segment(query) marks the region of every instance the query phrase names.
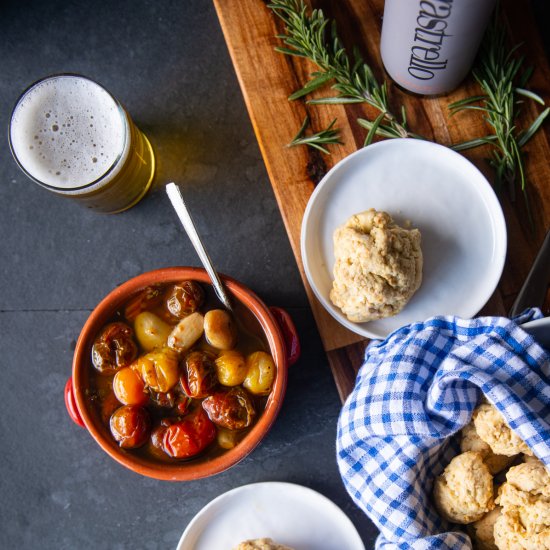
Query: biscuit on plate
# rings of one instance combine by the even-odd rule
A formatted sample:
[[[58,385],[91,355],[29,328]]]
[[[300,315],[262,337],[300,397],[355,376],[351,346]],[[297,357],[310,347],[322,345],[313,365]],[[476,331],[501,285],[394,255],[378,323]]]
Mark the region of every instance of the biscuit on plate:
[[[275,543],[271,538],[261,538],[259,539],[253,539],[241,542],[234,550],[293,550],[289,547]]]
[[[354,215],[342,226],[336,229],[333,236],[335,260],[333,284],[329,299],[353,322],[364,322],[391,316],[400,312],[421,284],[423,260],[420,244],[421,236],[417,229],[407,229],[397,226],[389,214],[371,209]]]

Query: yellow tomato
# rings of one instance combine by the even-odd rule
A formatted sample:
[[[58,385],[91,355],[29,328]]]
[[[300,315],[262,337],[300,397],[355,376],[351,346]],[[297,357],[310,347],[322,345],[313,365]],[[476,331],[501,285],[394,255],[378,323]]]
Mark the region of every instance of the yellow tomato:
[[[116,374],[113,380],[113,390],[117,399],[124,405],[141,405],[146,403],[149,398],[145,389],[145,385],[139,375],[131,367],[126,367],[119,370]]]
[[[243,383],[247,373],[247,365],[244,357],[239,351],[233,350],[222,352],[215,360],[215,364],[217,376],[220,383],[225,386],[235,386]]]
[[[179,376],[178,354],[173,350],[169,348],[162,348],[162,349],[151,352],[139,358],[132,364],[132,368],[138,373],[146,386],[159,393],[165,393],[177,384]]]
[[[270,392],[275,378],[276,368],[272,357],[264,351],[258,351],[249,355],[246,360],[247,374],[242,385],[250,392],[257,395],[264,395]]]

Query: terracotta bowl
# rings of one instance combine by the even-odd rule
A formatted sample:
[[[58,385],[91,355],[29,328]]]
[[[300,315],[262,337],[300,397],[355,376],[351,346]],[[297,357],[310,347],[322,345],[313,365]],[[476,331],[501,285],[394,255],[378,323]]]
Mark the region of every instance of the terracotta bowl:
[[[157,479],[179,481],[198,479],[222,472],[240,461],[256,447],[272,426],[281,407],[286,389],[288,366],[297,360],[299,353],[299,344],[293,323],[286,312],[278,308],[269,308],[251,291],[243,285],[225,275],[221,277],[233,299],[245,306],[256,318],[263,331],[277,370],[275,381],[264,411],[247,435],[233,448],[216,457],[209,459],[196,458],[188,461],[174,461],[169,463],[136,455],[119,447],[91,408],[85,396],[90,383],[90,361],[92,344],[99,331],[130,298],[152,284],[174,283],[188,279],[207,284],[211,281],[204,269],[189,267],[171,267],[148,272],[131,279],[116,288],[105,297],[93,311],[81,331],[74,354],[72,374],[65,387],[65,402],[70,416],[78,424],[86,428],[102,449],[116,461],[137,473]]]

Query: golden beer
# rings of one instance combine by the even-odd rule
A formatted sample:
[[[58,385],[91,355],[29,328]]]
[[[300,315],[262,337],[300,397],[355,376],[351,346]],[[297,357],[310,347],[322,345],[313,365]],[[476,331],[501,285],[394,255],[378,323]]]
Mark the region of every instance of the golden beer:
[[[57,194],[75,199],[81,204],[96,211],[115,213],[131,208],[143,197],[151,186],[155,171],[155,159],[151,145],[146,137],[135,125],[128,114],[117,100],[96,82],[80,75],[62,74],[45,78],[34,84],[24,92],[14,108],[10,124],[9,137],[12,154],[23,171],[35,182]]]

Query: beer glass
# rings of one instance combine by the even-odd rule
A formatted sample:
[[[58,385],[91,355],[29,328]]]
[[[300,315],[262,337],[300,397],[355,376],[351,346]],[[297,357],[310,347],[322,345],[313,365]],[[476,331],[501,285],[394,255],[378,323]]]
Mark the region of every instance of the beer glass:
[[[12,113],[9,130],[10,147],[14,158],[25,174],[37,183],[56,194],[74,199],[84,206],[97,211],[111,213],[121,212],[135,205],[147,192],[153,181],[155,169],[155,159],[151,144],[143,133],[137,128],[124,108],[113,96],[96,82],[80,75],[70,74],[60,74],[41,79],[23,92]]]

